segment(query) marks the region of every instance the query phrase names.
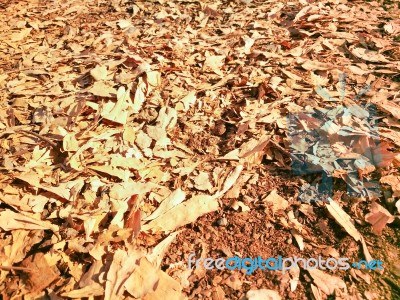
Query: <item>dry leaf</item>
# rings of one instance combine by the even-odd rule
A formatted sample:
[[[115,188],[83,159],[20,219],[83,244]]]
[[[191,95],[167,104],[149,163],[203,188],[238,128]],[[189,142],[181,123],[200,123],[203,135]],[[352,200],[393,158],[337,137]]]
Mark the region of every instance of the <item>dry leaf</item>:
[[[23,39],[29,35],[32,29],[33,28],[25,28],[23,29],[17,33],[13,33],[11,36],[11,41],[15,42],[23,40]]]
[[[261,137],[259,140],[253,139],[248,142],[243,144],[241,147],[239,156],[244,158],[258,152],[262,152],[266,146],[269,142],[271,138],[270,134],[266,134]]]
[[[261,289],[257,290],[249,290],[246,294],[246,299],[251,300],[280,300],[282,299],[278,292],[273,290],[265,289]]]
[[[50,267],[43,253],[40,252],[26,258],[20,265],[30,270],[28,277],[28,286],[32,293],[39,292],[47,287],[60,276],[57,267]]]
[[[369,213],[365,216],[365,220],[371,224],[372,224],[372,231],[376,234],[377,234],[381,235],[383,230],[386,225],[386,224],[391,223],[393,222],[395,218],[390,214],[390,212],[380,205],[375,202],[373,202],[371,206],[371,212]]]
[[[238,178],[240,174],[243,169],[243,166],[241,165],[237,165],[233,171],[229,174],[225,181],[223,185],[222,190],[216,193],[215,196],[218,197],[224,194],[234,185]]]
[[[183,98],[178,103],[176,107],[176,110],[179,111],[187,111],[195,104],[197,99],[196,95],[196,91],[191,91]]]
[[[294,267],[289,270],[288,274],[290,278],[290,289],[292,292],[296,290],[297,287],[300,280],[299,278],[300,276],[300,268],[298,267]]]
[[[51,230],[55,233],[59,231],[59,227],[53,224],[48,221],[41,221],[25,215],[13,212],[9,210],[4,211],[0,212],[0,226],[3,230],[8,231],[17,229],[40,230]]]
[[[102,117],[111,121],[121,124],[125,124],[127,120],[128,116],[128,111],[129,105],[128,101],[130,98],[130,89],[124,90],[126,89],[122,86],[118,89],[117,94],[117,101],[115,104],[112,102],[108,102],[104,105],[104,109],[101,113]]]
[[[362,59],[366,61],[375,62],[389,62],[384,56],[375,51],[370,50],[362,48],[350,47],[350,49],[351,53],[357,57]]]
[[[61,296],[63,297],[75,299],[80,299],[88,297],[100,296],[104,295],[104,288],[98,283],[92,283],[92,284],[85,286],[82,288],[62,293]]]
[[[144,257],[139,259],[136,267],[131,275],[127,278],[123,284],[127,292],[136,298],[141,298],[155,291],[158,285],[160,279],[158,273],[160,272]]]
[[[69,151],[74,152],[78,150],[79,149],[79,145],[77,140],[74,134],[73,133],[69,133],[65,135],[63,139],[63,148],[65,151]]]
[[[300,250],[303,251],[304,249],[304,240],[302,236],[296,231],[298,230],[293,229],[290,231],[291,233],[294,237],[298,245]]]
[[[89,92],[97,96],[106,97],[112,97],[112,96],[117,94],[117,91],[112,87],[112,83],[107,82],[103,81],[96,81],[93,85],[88,91]]]
[[[165,199],[161,202],[160,206],[150,215],[142,220],[147,221],[149,221],[154,219],[167,212],[174,207],[178,205],[184,201],[186,197],[186,194],[180,189],[178,189],[173,192]]]
[[[208,56],[205,61],[203,67],[203,71],[209,72],[212,71],[221,76],[223,76],[223,74],[221,70],[220,71],[221,68],[224,64],[225,56],[223,55],[210,55],[212,56]]]
[[[327,208],[332,217],[357,241],[361,241],[361,235],[355,227],[351,220],[350,216],[334,201],[332,199],[329,204],[326,205]]]
[[[381,177],[380,181],[381,183],[390,185],[392,189],[393,193],[392,197],[400,197],[400,176],[391,175],[387,175],[382,177]]]
[[[226,279],[224,282],[225,284],[234,290],[239,290],[242,288],[243,282],[239,277],[239,274],[235,273],[234,274],[226,278]]]
[[[329,275],[329,274],[318,269],[307,269],[314,281],[314,282],[323,293],[327,295],[331,295],[334,294],[335,290],[338,290],[347,293],[347,288],[345,283],[343,280],[336,276]]]
[[[182,294],[182,288],[178,282],[169,276],[164,272],[159,270],[158,272],[159,280],[158,284],[154,293],[150,293],[146,295],[146,296],[141,299],[146,300],[157,300],[165,298],[166,295],[168,295],[168,299],[173,300],[183,300],[187,298]]]
[[[132,109],[133,107],[133,113],[138,113],[141,109],[146,99],[147,93],[147,86],[145,82],[143,80],[141,76],[139,79],[139,81],[135,94]]]
[[[306,70],[312,71],[321,70],[330,70],[334,68],[333,64],[323,63],[316,61],[307,60],[300,65]]]
[[[204,172],[199,172],[199,174],[195,177],[193,178],[194,182],[194,187],[199,190],[203,191],[207,191],[211,192],[211,190],[213,187],[210,181],[208,173]]]
[[[203,195],[197,195],[178,205],[174,207],[168,211],[157,218],[142,226],[142,231],[148,231],[150,230],[154,232],[163,231],[171,231],[179,227],[193,222],[199,217],[207,213],[213,212],[218,209],[219,205],[217,200],[215,196]]]
[[[262,200],[266,202],[271,206],[273,213],[277,213],[279,211],[284,211],[289,205],[288,201],[286,200],[278,194],[276,189],[275,189],[271,191],[269,195],[263,198]]]
[[[107,67],[103,65],[104,66],[98,65],[95,68],[90,71],[90,73],[95,80],[98,81],[105,80],[107,77]]]
[[[130,251],[129,253],[121,249],[119,249],[114,253],[112,262],[110,267],[107,273],[107,279],[105,287],[105,300],[123,299],[123,294],[125,290],[124,285],[128,279],[134,271],[137,266],[137,261],[141,258],[142,254],[137,251]]]
[[[163,240],[152,249],[151,253],[147,255],[148,260],[152,263],[159,268],[161,264],[165,254],[172,242],[176,239],[177,235],[181,233],[181,231],[178,231],[171,234]]]

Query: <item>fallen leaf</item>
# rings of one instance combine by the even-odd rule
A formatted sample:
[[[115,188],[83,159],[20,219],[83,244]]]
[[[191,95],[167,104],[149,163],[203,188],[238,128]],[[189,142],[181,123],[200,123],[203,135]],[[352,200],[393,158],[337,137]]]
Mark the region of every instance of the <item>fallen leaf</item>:
[[[147,86],[145,82],[143,80],[141,76],[139,79],[139,81],[135,94],[132,109],[133,109],[133,113],[138,113],[141,109],[146,99],[147,93]]]
[[[341,291],[338,293],[347,293],[347,288],[345,282],[340,278],[336,276],[333,276],[329,274],[318,269],[307,269],[314,281],[316,285],[323,293],[327,295],[331,295],[335,293],[335,289]]]
[[[362,48],[352,47],[350,47],[350,50],[353,55],[366,61],[375,62],[389,62],[383,55],[378,53],[378,52]]]
[[[60,276],[58,269],[54,266],[50,267],[43,253],[40,252],[27,257],[20,265],[32,271],[28,273],[28,285],[31,293],[40,292],[47,287]]]
[[[261,289],[257,290],[249,290],[246,294],[246,298],[249,300],[280,300],[282,299],[278,292],[273,290],[267,289]]]
[[[151,251],[147,256],[148,260],[152,263],[159,268],[166,253],[168,249],[168,248],[171,244],[181,232],[182,231],[179,231],[172,233],[169,235],[153,248]]]
[[[390,214],[390,212],[380,205],[375,202],[373,202],[371,206],[371,212],[369,213],[365,216],[365,220],[371,224],[372,224],[372,231],[376,234],[377,234],[381,235],[383,230],[386,225],[386,224],[391,223],[393,222],[395,218]]]
[[[290,231],[293,236],[295,239],[298,245],[300,250],[303,251],[304,249],[304,240],[302,236],[296,231],[298,230],[293,229]]]
[[[104,110],[101,112],[101,116],[106,119],[120,124],[126,124],[129,112],[128,110],[129,108],[130,93],[130,89],[125,90],[125,89],[122,85],[117,92],[117,101],[115,104],[111,102],[107,102],[104,106]]]
[[[224,183],[221,191],[220,191],[215,194],[216,197],[222,196],[224,194],[234,185],[238,178],[240,174],[243,169],[243,166],[241,165],[237,165],[233,171],[228,175]]]
[[[73,290],[71,291],[62,293],[61,296],[63,297],[76,299],[80,299],[88,297],[100,296],[104,295],[104,288],[98,283],[93,283],[91,284],[86,286],[82,288]]]
[[[182,288],[178,282],[169,276],[164,272],[160,270],[159,270],[157,275],[159,276],[159,281],[157,286],[155,290],[155,292],[147,294],[143,299],[144,300],[156,300],[163,299],[167,294],[169,300],[182,300],[186,299],[186,298],[182,292]]]
[[[13,33],[11,36],[11,41],[16,42],[23,40],[23,39],[29,35],[32,29],[33,28],[25,28],[23,29],[17,33]]]
[[[266,202],[271,206],[273,213],[277,213],[279,211],[283,211],[289,206],[289,202],[282,197],[278,194],[276,189],[275,189],[271,191],[269,195],[263,198],[262,200]]]
[[[306,70],[312,71],[321,70],[329,70],[334,68],[334,66],[332,64],[319,62],[317,61],[307,60],[300,65]]]
[[[218,209],[219,205],[217,200],[215,196],[203,195],[197,195],[178,205],[174,207],[168,211],[157,218],[142,226],[142,231],[151,231],[155,232],[162,231],[168,232],[173,230],[179,227],[193,222],[199,217],[207,213],[213,212]]]
[[[183,98],[178,102],[176,110],[181,111],[187,111],[195,104],[197,99],[196,95],[196,91],[191,91]]]
[[[3,230],[8,231],[18,229],[41,230],[51,230],[55,233],[59,231],[59,227],[56,225],[48,221],[43,221],[18,213],[13,212],[10,210],[5,210],[0,213],[0,226]]]
[[[207,191],[211,192],[211,190],[213,187],[210,181],[208,173],[204,172],[199,172],[199,174],[193,178],[194,182],[194,187],[199,190],[203,191]]]
[[[212,56],[208,56],[205,61],[203,67],[203,71],[208,72],[212,71],[221,76],[223,76],[223,74],[221,70],[220,69],[224,64],[225,56],[223,55],[210,55]]]
[[[329,204],[326,205],[328,211],[331,215],[346,231],[348,233],[357,241],[361,241],[361,235],[355,227],[351,220],[350,216],[334,201],[330,200]]]
[[[166,198],[162,201],[160,205],[152,214],[142,220],[147,221],[153,220],[157,218],[161,215],[164,214],[170,210],[184,201],[186,197],[186,194],[180,189],[178,189],[173,192]]]
[[[159,282],[159,278],[158,271],[145,257],[139,258],[139,260],[132,274],[125,280],[123,284],[127,292],[136,298],[141,298],[155,291]]]
[[[239,290],[242,288],[243,282],[239,277],[239,274],[235,273],[228,277],[227,277],[225,281],[224,282],[225,284],[234,290]]]
[[[137,266],[137,262],[143,255],[138,251],[132,251],[128,252],[121,249],[117,249],[114,253],[110,267],[107,273],[107,279],[105,287],[105,300],[123,299],[123,294],[125,290],[125,284],[128,279],[134,271]]]
[[[112,83],[107,82],[103,81],[96,81],[93,85],[88,91],[89,92],[97,96],[106,97],[112,97],[112,96],[117,94],[117,91],[112,87]]]
[[[390,185],[392,189],[393,193],[392,197],[400,197],[400,176],[391,175],[387,175],[382,177],[381,177],[380,181],[381,183]]]
[[[105,80],[107,77],[107,67],[103,65],[98,65],[90,71],[90,73],[95,80],[98,81]]]

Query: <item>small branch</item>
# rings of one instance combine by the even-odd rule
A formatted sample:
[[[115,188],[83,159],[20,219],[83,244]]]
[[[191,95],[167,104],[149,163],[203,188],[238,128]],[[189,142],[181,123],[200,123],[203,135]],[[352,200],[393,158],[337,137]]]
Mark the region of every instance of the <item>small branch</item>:
[[[21,132],[30,135],[32,135],[48,143],[51,147],[56,148],[57,148],[57,144],[50,139],[46,137],[41,135],[34,132],[22,130],[18,130],[17,132]]]
[[[24,271],[33,273],[37,273],[37,270],[35,270],[28,268],[23,267],[9,266],[1,266],[0,264],[0,270],[11,271],[11,270]]]

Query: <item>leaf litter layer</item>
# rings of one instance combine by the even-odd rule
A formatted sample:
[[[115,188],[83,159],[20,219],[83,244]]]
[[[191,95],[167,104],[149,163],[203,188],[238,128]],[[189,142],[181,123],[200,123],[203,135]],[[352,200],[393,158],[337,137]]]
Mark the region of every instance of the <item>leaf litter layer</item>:
[[[400,260],[398,231],[400,210],[400,156],[399,39],[400,33],[399,10],[395,4],[357,1],[282,2],[270,1],[38,1],[1,1],[0,62],[1,109],[0,114],[1,157],[0,218],[1,293],[4,299],[19,297],[134,299],[301,299],[327,299],[331,295],[338,299],[398,299],[399,295]],[[383,272],[361,270],[307,270],[302,267],[286,272],[257,270],[249,276],[240,271],[188,269],[187,262],[191,252],[198,257],[303,257],[347,257],[351,261],[379,259],[385,263]]]

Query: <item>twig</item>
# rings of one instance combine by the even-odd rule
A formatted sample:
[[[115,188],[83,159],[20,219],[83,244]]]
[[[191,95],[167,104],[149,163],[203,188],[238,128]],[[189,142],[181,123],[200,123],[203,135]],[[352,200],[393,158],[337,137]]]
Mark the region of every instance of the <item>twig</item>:
[[[17,132],[21,132],[30,135],[32,135],[46,142],[52,147],[56,149],[58,147],[57,144],[50,139],[46,137],[41,135],[34,132],[22,130],[15,131]]]
[[[1,266],[0,264],[0,270],[10,271],[13,270],[24,271],[33,273],[37,273],[37,270],[32,269],[23,267],[9,266]]]

